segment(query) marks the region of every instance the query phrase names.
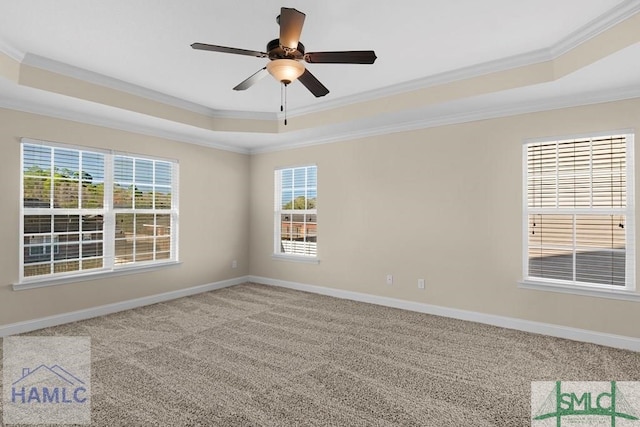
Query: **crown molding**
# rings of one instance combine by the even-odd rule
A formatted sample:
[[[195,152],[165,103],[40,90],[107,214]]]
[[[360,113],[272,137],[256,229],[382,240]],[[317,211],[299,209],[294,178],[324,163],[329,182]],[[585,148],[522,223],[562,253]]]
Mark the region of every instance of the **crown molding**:
[[[249,154],[249,150],[232,145],[232,138],[227,138],[231,141],[228,145],[220,142],[223,139],[218,137],[219,133],[211,132],[211,138],[202,138],[191,135],[185,132],[167,130],[167,129],[154,126],[111,118],[85,112],[71,111],[59,106],[52,107],[28,101],[4,98],[0,98],[0,108],[5,108],[55,118],[130,132],[181,142],[204,146],[217,149],[244,154]]]
[[[249,149],[249,154],[259,154],[338,142],[395,133],[405,132],[442,126],[459,124],[482,120],[492,119],[566,108],[576,107],[609,102],[620,101],[628,99],[640,98],[640,86],[618,88],[613,91],[608,90],[582,94],[578,99],[575,95],[571,95],[542,100],[535,102],[530,101],[505,104],[497,107],[461,113],[440,115],[434,115],[417,120],[379,124],[384,121],[379,116],[375,120],[367,120],[368,124],[361,122],[355,122],[349,125],[349,129],[329,135],[311,138],[306,135],[304,139],[299,137],[299,131],[283,135],[290,135],[290,141],[297,141],[304,140],[304,142],[286,142],[268,147]]]
[[[137,96],[153,101],[168,105],[214,118],[248,119],[253,120],[275,120],[277,116],[273,113],[263,112],[252,112],[228,110],[217,110],[154,90],[130,83],[88,70],[26,52],[22,61],[23,64],[91,83]]]
[[[587,23],[552,46],[508,57],[456,69],[402,83],[368,91],[347,97],[342,97],[316,104],[311,106],[292,109],[287,113],[288,117],[293,117],[310,114],[373,100],[385,97],[441,85],[525,66],[553,60],[620,23],[640,12],[640,0],[626,0],[602,15]]]
[[[547,48],[526,53],[512,56],[440,73],[418,79],[364,92],[346,97],[342,97],[320,103],[312,106],[293,109],[287,113],[288,117],[293,117],[310,114],[374,100],[399,94],[442,85],[458,81],[538,63],[552,59]]]
[[[0,53],[4,53],[12,59],[20,63],[23,61],[25,54],[4,41],[4,40],[0,39]]]
[[[549,49],[553,59],[554,59],[564,54],[596,36],[624,21],[640,11],[640,0],[625,0],[602,15],[589,22],[560,41]]]
[[[579,98],[572,95],[540,100],[504,104],[496,107],[453,114],[432,114],[416,120],[397,121],[397,115],[379,117],[351,122],[345,125],[297,131],[271,135],[258,135],[234,132],[219,132],[211,131],[210,136],[206,138],[195,136],[186,131],[166,129],[177,124],[159,119],[151,119],[155,121],[161,120],[168,125],[161,128],[150,124],[135,123],[92,113],[85,111],[71,111],[60,106],[53,107],[34,102],[4,98],[0,98],[0,108],[6,108],[50,117],[125,131],[243,154],[259,154],[332,143],[393,133],[405,132],[436,127],[518,115],[636,98],[640,98],[640,85],[582,94]],[[248,146],[254,141],[269,142],[269,147],[241,148],[236,145],[240,139]],[[423,116],[419,109],[401,115]]]
[[[206,107],[165,94],[101,74],[51,59],[30,53],[26,53],[22,64],[41,69],[112,89],[124,92],[173,106],[204,115],[210,115],[214,112]]]

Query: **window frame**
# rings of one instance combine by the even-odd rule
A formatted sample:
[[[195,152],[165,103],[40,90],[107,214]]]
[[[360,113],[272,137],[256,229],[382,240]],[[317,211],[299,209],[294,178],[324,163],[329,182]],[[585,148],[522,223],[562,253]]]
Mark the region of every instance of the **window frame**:
[[[179,263],[178,252],[179,229],[178,218],[178,192],[179,164],[177,160],[105,149],[26,138],[20,138],[20,191],[19,200],[20,204],[19,225],[19,281],[13,284],[13,289],[18,290],[90,280],[145,271]],[[158,250],[155,246],[157,236],[153,236],[153,259],[119,264],[116,260],[116,229],[115,218],[122,210],[114,206],[113,189],[116,178],[114,169],[115,159],[119,156],[129,157],[146,161],[163,162],[169,163],[170,186],[166,186],[171,191],[169,208],[161,209],[154,205],[149,209],[138,208],[124,209],[137,214],[153,213],[155,222],[155,214],[169,215],[170,238],[169,253],[167,258],[155,259]],[[102,197],[102,207],[90,208],[80,206],[72,207],[25,207],[24,181],[25,177],[25,145],[39,146],[56,149],[77,151],[81,157],[86,154],[103,156],[103,176],[104,187]],[[101,233],[101,239],[94,241],[102,246],[101,254],[93,258],[102,260],[102,267],[33,275],[25,275],[25,251],[35,248],[25,241],[37,236],[32,233],[25,233],[25,218],[31,215],[50,216],[53,224],[57,216],[78,216],[78,220],[81,224],[86,215],[102,215],[102,230],[83,230],[77,232],[79,247],[92,240],[91,236],[96,233]],[[52,227],[48,236],[54,236],[56,242],[51,244],[56,254],[60,244]],[[49,261],[45,260],[43,265],[54,265],[55,260],[51,257]],[[68,262],[84,260],[81,254],[78,258],[69,258]],[[156,186],[156,176],[153,176],[152,186]],[[45,239],[47,234],[41,234]]]
[[[523,141],[522,148],[522,278],[518,283],[521,288],[617,299],[626,300],[640,301],[640,296],[637,292],[635,277],[635,178],[634,131],[629,129],[554,137],[528,139]],[[625,286],[579,282],[533,277],[529,277],[529,216],[531,212],[528,203],[528,155],[527,148],[530,144],[550,142],[560,142],[573,140],[602,138],[617,135],[624,135],[626,139],[626,166],[626,205],[624,209],[591,207],[587,208],[538,208],[538,211],[547,211],[554,214],[578,215],[583,214],[611,214],[614,210],[617,214],[622,210],[625,216]]]
[[[274,233],[272,259],[317,264],[319,262],[317,239],[318,232],[317,227],[318,222],[317,205],[318,181],[318,168],[317,164],[304,164],[300,165],[280,167],[274,170]],[[316,208],[310,209],[292,209],[288,210],[282,209],[282,172],[289,170],[301,169],[299,168],[315,168],[316,179],[316,183],[315,187],[310,187],[305,184],[305,192],[310,188],[315,188],[316,195]],[[303,215],[311,215],[315,216],[316,232],[315,236],[316,238],[315,254],[311,255],[286,253],[282,251],[282,216],[287,214],[294,215],[302,214]]]

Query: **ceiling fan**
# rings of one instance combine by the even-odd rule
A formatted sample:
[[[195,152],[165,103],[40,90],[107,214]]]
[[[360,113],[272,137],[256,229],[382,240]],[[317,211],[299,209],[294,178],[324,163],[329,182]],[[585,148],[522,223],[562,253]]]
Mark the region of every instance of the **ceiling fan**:
[[[321,97],[327,95],[329,91],[305,66],[302,61],[310,63],[357,64],[373,64],[377,58],[373,50],[360,51],[305,52],[305,47],[299,40],[306,15],[296,9],[282,7],[280,15],[276,19],[280,27],[279,38],[269,42],[266,47],[267,52],[263,52],[201,43],[194,43],[190,46],[194,49],[267,58],[270,60],[265,67],[258,71],[236,86],[234,90],[246,90],[268,74],[272,75],[285,86],[298,79],[315,97]]]

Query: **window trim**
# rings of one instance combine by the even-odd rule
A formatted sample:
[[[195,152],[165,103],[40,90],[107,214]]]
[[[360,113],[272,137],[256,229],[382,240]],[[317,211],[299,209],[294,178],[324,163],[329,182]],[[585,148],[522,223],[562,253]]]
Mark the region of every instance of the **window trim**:
[[[272,254],[272,259],[280,261],[286,261],[303,263],[314,264],[320,264],[320,259],[316,256],[310,256],[289,254],[277,253]]]
[[[284,212],[280,207],[282,191],[281,181],[278,174],[285,170],[290,169],[316,167],[316,193],[318,188],[317,173],[318,166],[314,163],[308,164],[299,164],[288,166],[278,167],[274,169],[274,212],[274,223],[273,246],[272,259],[282,261],[286,261],[313,264],[317,264],[320,262],[317,241],[316,244],[316,255],[290,254],[284,253],[279,250],[281,240],[281,222],[280,215]],[[311,210],[316,218],[316,225],[318,222],[317,208]],[[308,213],[309,208],[302,211]]]
[[[20,238],[19,247],[19,281],[12,284],[14,290],[28,289],[98,279],[153,270],[160,268],[180,264],[178,247],[179,235],[179,163],[177,159],[164,158],[151,155],[130,153],[93,147],[27,138],[22,137],[20,141],[20,191],[19,234]],[[61,208],[56,211],[51,208],[29,208],[33,214],[52,215],[83,215],[100,213],[103,217],[103,256],[104,262],[101,268],[73,271],[75,272],[29,276],[24,276],[25,261],[24,252],[27,247],[24,241],[24,222],[25,218],[24,193],[24,144],[37,145],[56,148],[75,150],[83,152],[99,153],[105,156],[104,169],[104,184],[103,207],[94,209],[80,208]],[[113,207],[113,187],[114,179],[113,162],[116,156],[134,157],[138,159],[167,162],[171,164],[171,208],[163,210],[163,214],[169,215],[171,224],[170,257],[162,260],[141,261],[133,263],[117,264],[113,260],[110,264],[107,260],[109,255],[115,255],[115,235],[107,236],[108,231],[115,231],[115,218],[120,209]],[[158,209],[150,208],[154,213],[158,214]]]
[[[96,280],[126,275],[149,272],[165,268],[182,264],[182,261],[177,261],[157,262],[152,264],[125,266],[120,266],[116,269],[110,270],[104,270],[96,269],[96,271],[71,275],[67,275],[59,277],[49,277],[45,279],[35,279],[12,284],[13,291],[17,291],[59,285]]]
[[[634,129],[620,129],[616,130],[588,133],[526,139],[522,141],[522,211],[521,215],[522,245],[522,278],[518,282],[518,288],[536,290],[556,292],[570,294],[633,301],[640,301],[640,294],[636,285],[635,240],[635,153],[635,133]],[[625,262],[625,287],[623,288],[612,285],[588,284],[584,283],[578,284],[558,280],[528,277],[529,260],[528,243],[529,239],[528,202],[528,168],[527,145],[534,143],[561,141],[575,139],[580,139],[606,137],[613,135],[626,135],[626,206],[623,212],[632,214],[626,216],[625,226],[626,248],[626,261],[633,260],[633,262]],[[590,213],[597,213],[598,208],[594,208]],[[571,209],[572,214],[580,209]],[[608,213],[613,209],[604,208]]]
[[[608,288],[602,288],[596,285],[591,286],[579,285],[567,285],[556,283],[523,279],[518,282],[518,288],[523,289],[545,291],[583,296],[596,297],[619,300],[632,301],[640,302],[640,294],[634,291],[626,290],[619,290]]]

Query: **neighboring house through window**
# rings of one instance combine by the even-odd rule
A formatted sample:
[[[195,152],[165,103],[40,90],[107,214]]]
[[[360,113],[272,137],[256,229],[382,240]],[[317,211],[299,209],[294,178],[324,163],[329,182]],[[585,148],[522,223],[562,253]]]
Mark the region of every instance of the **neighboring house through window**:
[[[525,281],[569,287],[586,287],[630,291],[635,289],[634,219],[633,186],[633,135],[629,133],[566,139],[529,141],[524,143],[525,191],[524,209],[525,249],[524,275]]]
[[[77,276],[90,273],[113,271],[118,268],[177,261],[177,162],[32,140],[22,139],[22,230],[20,282],[51,279],[63,276]]]
[[[317,167],[313,165],[280,169],[275,171],[275,225],[274,254],[279,255],[287,255],[305,257],[317,257]]]

